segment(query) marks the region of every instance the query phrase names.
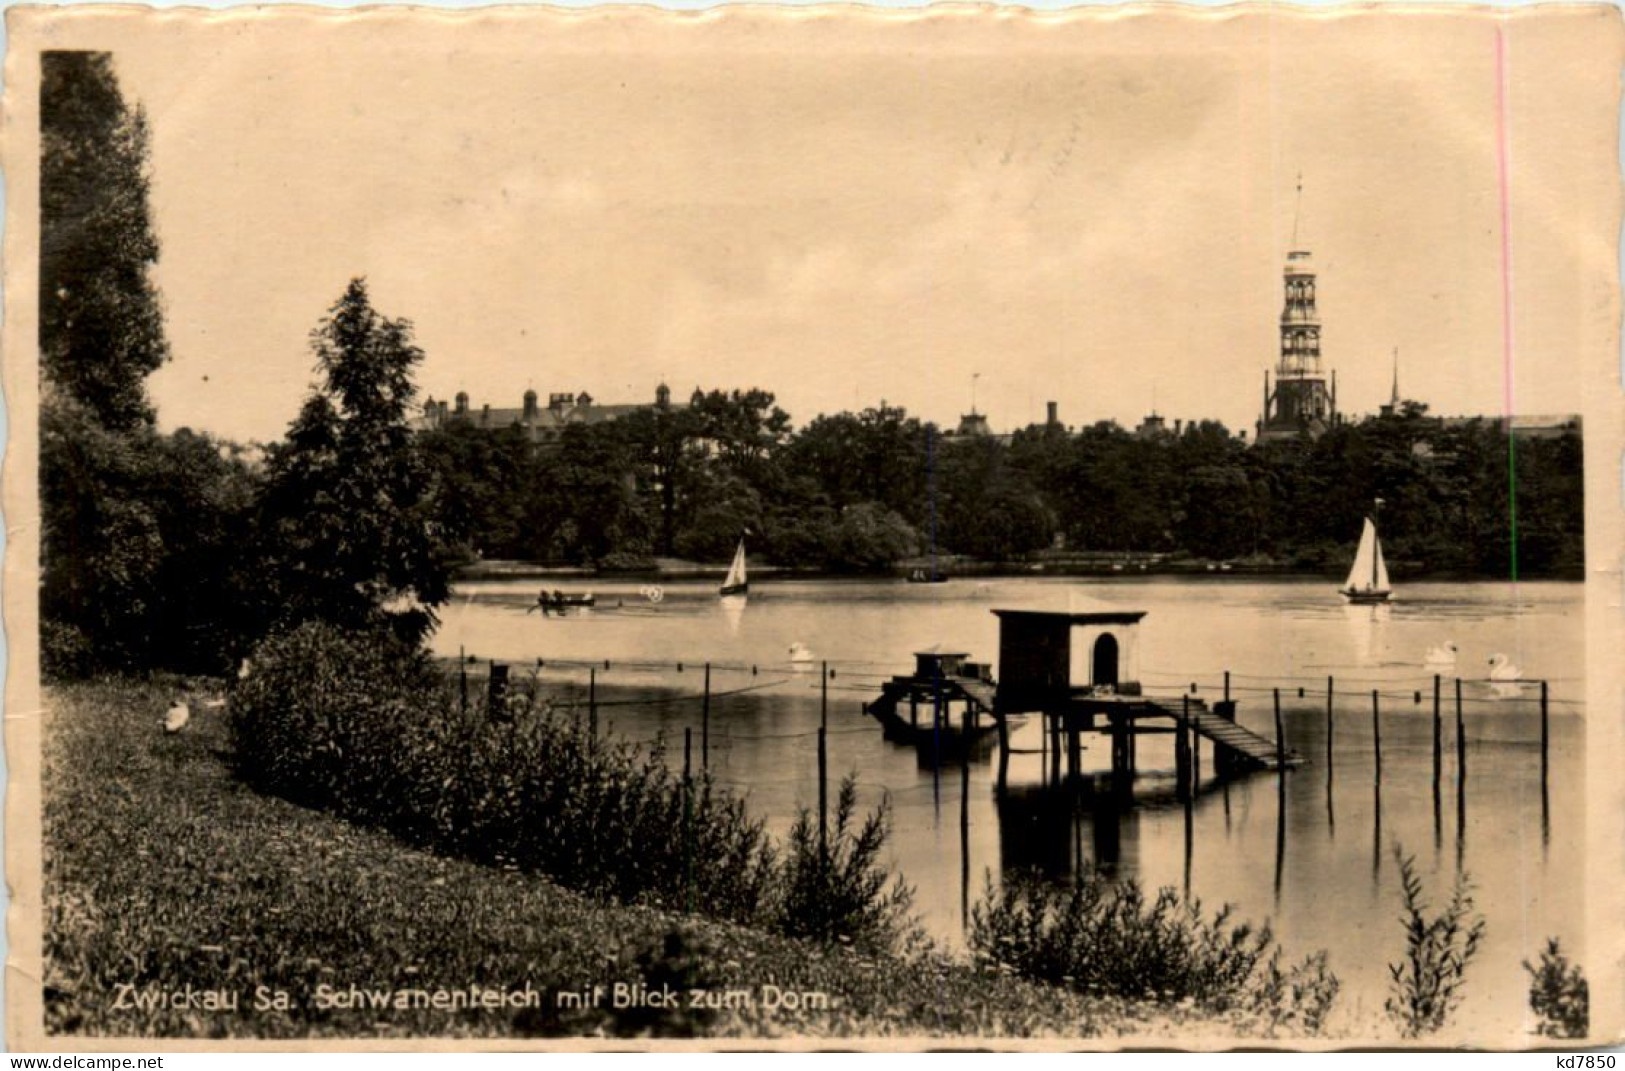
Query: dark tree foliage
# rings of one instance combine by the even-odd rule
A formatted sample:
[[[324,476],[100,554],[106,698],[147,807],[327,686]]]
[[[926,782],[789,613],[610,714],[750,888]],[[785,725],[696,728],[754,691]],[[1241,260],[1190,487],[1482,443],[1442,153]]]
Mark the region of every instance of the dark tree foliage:
[[[149,274],[160,253],[148,209],[148,132],[143,112],[124,103],[109,53],[49,51],[42,54],[41,119],[41,238],[39,295],[41,372],[45,385],[81,403],[103,427],[124,431],[154,421],[143,380],[168,357],[159,299]]]
[[[455,552],[434,497],[434,473],[413,440],[406,417],[415,394],[411,373],[423,357],[407,320],[385,318],[372,308],[364,280],[355,279],[310,336],[321,381],[290,428],[287,439],[271,451],[266,489],[261,501],[259,532],[265,580],[262,609],[267,628],[315,619],[351,628],[386,626],[405,638],[419,640],[434,623],[434,610],[448,598],[449,566]]]
[[[225,668],[239,650],[240,603],[236,596],[244,582],[238,549],[247,541],[255,486],[254,472],[236,448],[185,429],[165,437],[146,427],[116,432],[103,427],[84,405],[61,398],[41,406],[41,487],[46,565],[41,575],[42,667],[51,676],[75,676],[100,671],[167,667],[189,672],[213,672]]]
[[[159,255],[148,208],[147,131],[142,113],[123,100],[108,53],[48,51],[42,55],[41,117],[40,418],[42,669],[51,676],[161,667],[206,673],[224,668],[236,648],[241,570],[237,550],[245,542],[255,484],[252,468],[236,448],[184,429],[168,437],[157,433],[144,379],[168,357],[158,296],[149,274]]]
[[[1063,553],[1152,553],[1233,559],[1332,573],[1347,569],[1364,517],[1381,498],[1381,526],[1388,559],[1397,571],[1532,576],[1573,573],[1583,565],[1582,462],[1579,433],[1513,441],[1499,420],[1441,423],[1415,402],[1388,416],[1341,424],[1320,438],[1248,444],[1214,421],[1196,421],[1170,432],[1141,436],[1106,421],[1073,433],[1050,425],[1027,428],[1009,437],[940,437],[935,428],[892,406],[821,416],[796,432],[765,390],[695,393],[688,406],[647,410],[611,424],[571,429],[561,449],[533,452],[534,467],[511,495],[546,513],[524,523],[547,547],[520,556],[646,560],[653,548],[702,561],[724,562],[743,533],[752,551],[781,564],[847,571],[882,571],[917,553],[958,554],[989,561],[1022,561],[1060,544]],[[508,523],[502,506],[489,505],[493,533]]]

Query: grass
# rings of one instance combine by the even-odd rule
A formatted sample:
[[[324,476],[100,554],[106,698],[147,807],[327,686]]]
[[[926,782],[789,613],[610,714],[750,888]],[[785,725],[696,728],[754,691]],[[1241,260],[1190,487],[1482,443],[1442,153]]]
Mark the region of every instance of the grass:
[[[173,682],[101,681],[50,688],[44,717],[45,1001],[47,1030],[59,1034],[183,1037],[254,1037],[843,1036],[1081,1036],[1190,1030],[1175,1013],[1130,1001],[1095,998],[978,970],[940,954],[869,955],[653,907],[617,906],[562,889],[540,877],[415,850],[399,840],[252,790],[233,776],[224,712],[194,702],[192,723],[181,734],[165,735],[159,723],[177,688]],[[558,990],[636,981],[760,992],[763,985],[827,994],[828,1008],[742,1007],[674,1012],[556,1007]],[[317,987],[405,990],[465,989],[470,985],[541,992],[541,1009],[475,1010],[317,1008]],[[120,983],[145,991],[219,988],[239,994],[240,1012],[115,1008]],[[259,986],[287,992],[291,1008],[254,1010],[252,998]]]

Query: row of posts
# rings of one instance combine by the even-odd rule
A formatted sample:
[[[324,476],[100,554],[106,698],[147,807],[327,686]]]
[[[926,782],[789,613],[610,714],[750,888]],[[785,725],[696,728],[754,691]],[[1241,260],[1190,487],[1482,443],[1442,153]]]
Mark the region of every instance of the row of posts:
[[[1189,695],[1181,697],[1181,720],[1175,731],[1176,792],[1181,799],[1191,798],[1200,782],[1200,734],[1192,730]],[[1442,677],[1436,674],[1433,679],[1432,716],[1432,783],[1436,795],[1442,780],[1443,724]],[[1543,795],[1547,792],[1549,776],[1550,722],[1549,684],[1542,679],[1539,684],[1541,786]],[[1458,777],[1464,782],[1467,774],[1466,736],[1463,713],[1462,679],[1454,679],[1454,711]],[[1286,771],[1289,752],[1281,702],[1281,688],[1272,689],[1277,768]],[[1325,752],[1328,775],[1334,767],[1334,737],[1335,678],[1328,675],[1325,714]],[[1374,751],[1374,777],[1380,782],[1382,775],[1381,696],[1375,688],[1371,693],[1372,728]],[[1224,671],[1224,702],[1230,703],[1230,672]]]

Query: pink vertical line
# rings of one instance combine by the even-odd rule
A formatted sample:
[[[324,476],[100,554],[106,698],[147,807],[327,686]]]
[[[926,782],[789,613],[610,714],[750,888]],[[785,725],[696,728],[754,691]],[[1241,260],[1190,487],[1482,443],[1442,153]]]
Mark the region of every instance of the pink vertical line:
[[[1507,102],[1506,47],[1503,29],[1498,25],[1496,29],[1496,123],[1501,235],[1501,263],[1503,310],[1503,397],[1504,415],[1510,419],[1514,411],[1514,356],[1511,231],[1510,208],[1509,142]]]
[[[1501,255],[1503,306],[1503,406],[1505,415],[1508,456],[1508,510],[1510,578],[1515,586],[1518,579],[1518,545],[1516,497],[1515,440],[1511,431],[1514,412],[1514,352],[1512,262],[1510,208],[1509,144],[1507,102],[1506,46],[1502,25],[1496,25],[1496,43],[1497,155],[1501,220]]]

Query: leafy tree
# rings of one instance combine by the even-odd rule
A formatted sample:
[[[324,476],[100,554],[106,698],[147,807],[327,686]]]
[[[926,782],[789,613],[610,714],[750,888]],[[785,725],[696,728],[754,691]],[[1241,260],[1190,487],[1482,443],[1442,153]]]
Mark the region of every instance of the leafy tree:
[[[87,407],[71,399],[60,399],[41,408],[43,539],[50,552],[41,585],[43,670],[51,676],[76,676],[103,670],[129,670],[165,666],[190,672],[214,672],[224,668],[241,648],[244,577],[238,549],[246,542],[256,484],[254,470],[238,449],[186,429],[165,437],[147,427],[115,432],[102,426]]]
[[[152,424],[154,418],[143,380],[169,356],[157,293],[149,274],[159,255],[148,206],[148,130],[143,111],[127,106],[120,92],[110,53],[49,51],[42,54],[41,119],[41,238],[39,292],[41,370],[48,401],[53,390],[80,402],[100,425],[119,431]]]
[[[826,552],[828,564],[838,569],[857,571],[874,571],[881,570],[917,552],[919,545],[919,535],[899,514],[877,503],[867,502],[844,509],[831,535],[832,542]]]
[[[448,598],[450,543],[436,516],[432,473],[412,442],[406,419],[415,392],[410,375],[424,354],[413,342],[410,322],[383,317],[373,309],[364,280],[356,278],[311,335],[311,343],[322,382],[306,401],[285,442],[273,449],[260,514],[269,601],[265,608],[268,623],[284,626],[315,618],[354,629],[386,625],[407,639],[418,640],[434,622],[434,610]]]

